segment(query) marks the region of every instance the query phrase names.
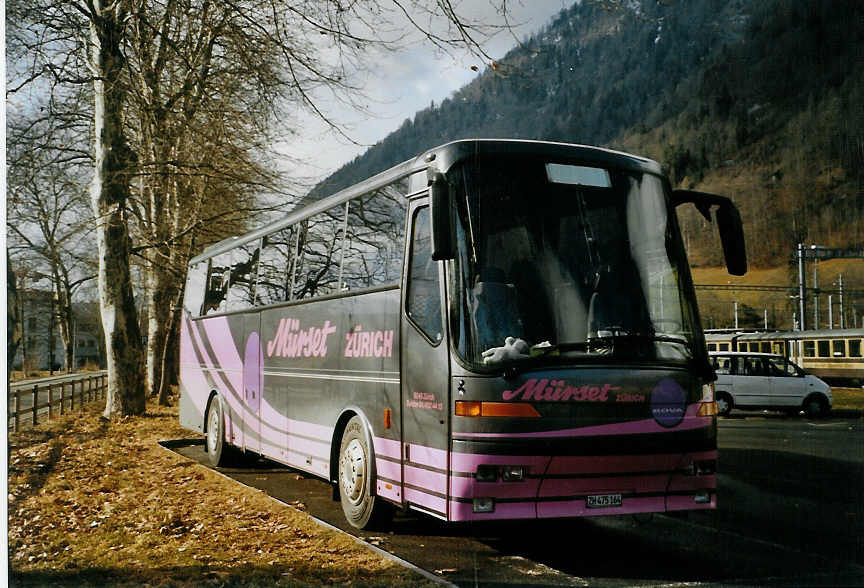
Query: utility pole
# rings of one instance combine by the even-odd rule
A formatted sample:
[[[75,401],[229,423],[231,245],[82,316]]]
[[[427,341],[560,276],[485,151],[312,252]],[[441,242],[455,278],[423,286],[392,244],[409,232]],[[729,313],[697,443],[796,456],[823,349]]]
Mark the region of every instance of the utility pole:
[[[833,330],[833,307],[832,296],[834,295],[828,294],[828,328]]]
[[[736,331],[737,331],[739,327],[738,314],[738,300],[734,301],[734,327]]]
[[[845,326],[844,303],[843,298],[843,278],[842,273],[839,276],[839,307],[840,313],[839,328],[844,330]]]
[[[806,300],[805,296],[806,282],[806,278],[804,268],[804,247],[802,243],[799,243],[797,251],[798,263],[798,270],[799,292],[798,296],[799,300],[799,310],[798,315],[800,319],[798,326],[799,330],[805,330],[805,312]]]
[[[818,258],[814,260],[813,273],[814,308],[814,322],[813,329],[819,329],[819,301],[818,278]],[[815,246],[811,246],[811,248],[815,248]]]

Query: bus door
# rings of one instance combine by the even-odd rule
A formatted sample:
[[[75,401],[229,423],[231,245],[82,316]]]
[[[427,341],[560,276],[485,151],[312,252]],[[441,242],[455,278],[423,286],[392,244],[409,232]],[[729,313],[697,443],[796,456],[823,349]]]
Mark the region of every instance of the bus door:
[[[449,356],[443,316],[443,262],[432,261],[430,208],[427,203],[414,201],[409,210],[410,217],[408,270],[403,291],[401,330],[401,369],[403,436],[403,463],[404,499],[410,504],[423,510],[446,518],[448,513],[449,429]]]
[[[262,391],[262,358],[263,354],[260,335],[260,314],[255,312],[243,314],[245,340],[243,362],[243,387],[241,399],[242,403],[241,419],[243,424],[243,442],[241,446],[250,451],[261,453],[262,449],[261,438],[261,420],[260,415]]]

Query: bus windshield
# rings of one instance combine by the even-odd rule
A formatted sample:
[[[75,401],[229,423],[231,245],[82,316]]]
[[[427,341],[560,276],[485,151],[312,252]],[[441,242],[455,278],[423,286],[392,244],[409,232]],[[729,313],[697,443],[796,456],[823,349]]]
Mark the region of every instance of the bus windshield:
[[[587,164],[504,156],[493,159],[476,159],[458,164],[447,174],[455,186],[457,257],[449,281],[454,345],[462,359],[472,366],[507,367],[528,359],[555,361],[600,357],[685,362],[704,356],[702,334],[699,328],[687,263],[674,214],[670,210],[663,180],[651,174]]]

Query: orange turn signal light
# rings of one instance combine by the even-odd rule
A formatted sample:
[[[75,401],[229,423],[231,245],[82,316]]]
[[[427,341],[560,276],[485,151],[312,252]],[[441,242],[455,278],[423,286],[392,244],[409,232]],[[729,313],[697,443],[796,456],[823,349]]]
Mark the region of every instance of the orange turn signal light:
[[[712,401],[708,402],[700,402],[698,407],[697,414],[699,416],[705,417],[716,416],[718,413],[718,409],[716,401]]]
[[[455,406],[455,412],[456,416],[476,417],[517,417],[538,418],[541,416],[531,404],[525,403],[491,402],[469,401],[456,401]]]

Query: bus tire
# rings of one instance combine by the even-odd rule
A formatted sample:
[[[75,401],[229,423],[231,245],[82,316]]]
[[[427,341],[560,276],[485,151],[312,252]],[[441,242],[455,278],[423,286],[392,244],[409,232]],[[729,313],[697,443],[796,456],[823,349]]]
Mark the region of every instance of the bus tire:
[[[725,417],[729,416],[734,404],[732,398],[728,393],[724,392],[717,392],[717,401],[718,415]]]
[[[813,419],[818,419],[826,416],[828,411],[828,406],[827,399],[819,394],[815,394],[808,397],[805,400],[802,407],[807,417]]]
[[[372,491],[374,484],[371,461],[373,458],[362,419],[355,415],[349,421],[343,433],[340,445],[338,468],[338,483],[340,500],[346,519],[351,526],[360,529],[386,524],[392,516],[393,512],[392,506],[375,496]]]
[[[206,429],[205,450],[207,454],[209,463],[215,467],[228,465],[229,456],[229,452],[224,439],[224,417],[221,402],[218,395],[213,397],[208,408],[206,418]]]

